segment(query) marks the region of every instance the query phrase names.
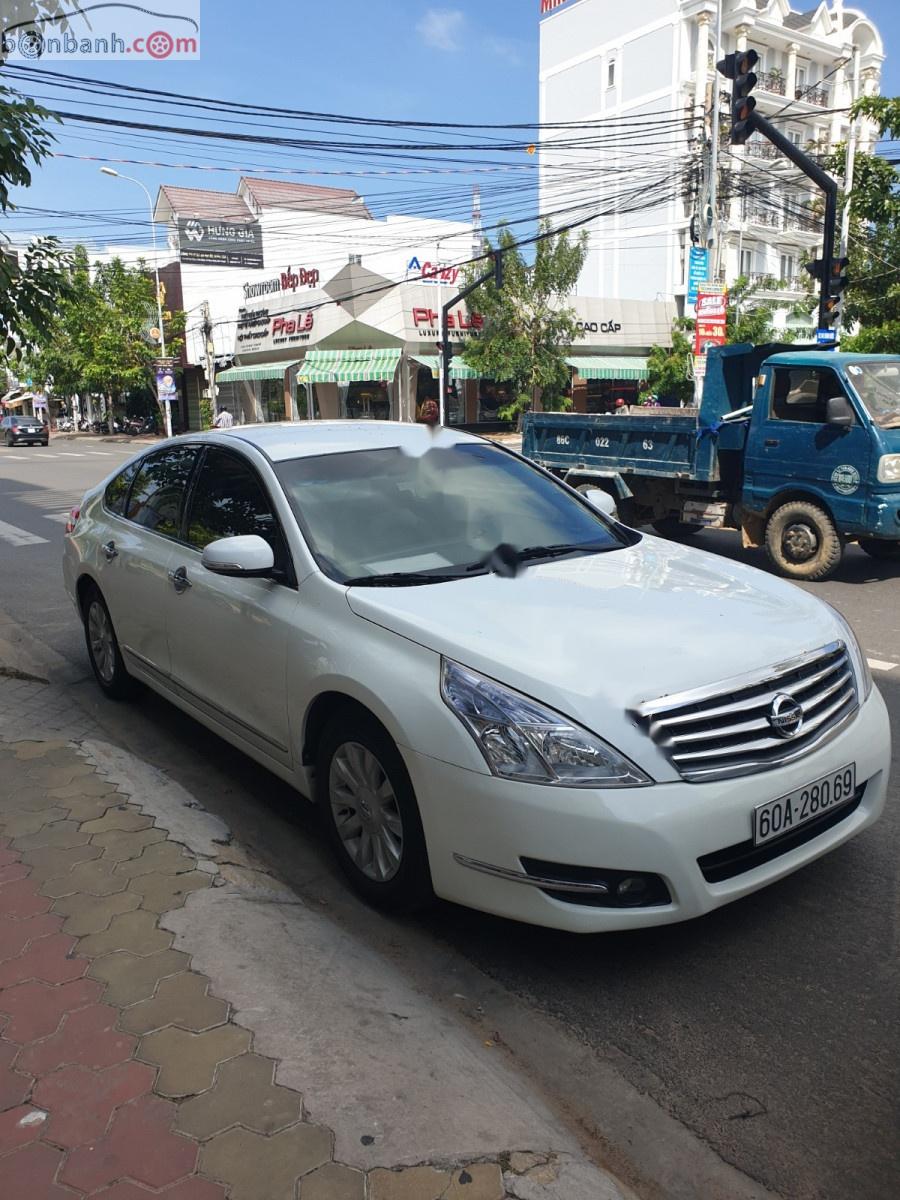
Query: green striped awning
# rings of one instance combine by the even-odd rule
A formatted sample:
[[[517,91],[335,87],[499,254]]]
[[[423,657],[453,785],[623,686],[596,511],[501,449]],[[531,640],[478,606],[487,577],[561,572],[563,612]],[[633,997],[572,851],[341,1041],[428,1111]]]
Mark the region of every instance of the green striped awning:
[[[462,360],[454,357],[451,361],[450,374],[451,379],[464,380],[475,379],[479,377],[477,372]],[[429,369],[436,380],[440,377],[440,356],[417,354],[412,356],[413,360]]]
[[[567,364],[575,369],[583,380],[639,380],[648,378],[647,358],[632,356],[579,356],[566,358]]]
[[[253,365],[233,367],[216,373],[216,384],[224,383],[282,379],[286,370],[298,365],[297,361],[285,362],[286,361],[259,363]]]
[[[309,351],[302,363],[297,377],[299,382],[325,383],[332,382],[353,382],[378,381],[387,382],[392,380],[400,360],[401,349],[384,349],[317,351]]]

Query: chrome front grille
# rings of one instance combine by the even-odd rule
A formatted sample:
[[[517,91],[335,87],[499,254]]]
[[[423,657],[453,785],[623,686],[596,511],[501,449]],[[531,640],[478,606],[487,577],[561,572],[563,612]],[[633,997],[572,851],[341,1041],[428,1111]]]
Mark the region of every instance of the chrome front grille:
[[[633,716],[661,748],[682,777],[689,782],[702,782],[753,774],[802,757],[834,735],[858,708],[858,698],[853,668],[845,644],[841,640],[770,668],[640,705]],[[799,729],[776,731],[778,713],[793,709],[792,700],[803,710]]]

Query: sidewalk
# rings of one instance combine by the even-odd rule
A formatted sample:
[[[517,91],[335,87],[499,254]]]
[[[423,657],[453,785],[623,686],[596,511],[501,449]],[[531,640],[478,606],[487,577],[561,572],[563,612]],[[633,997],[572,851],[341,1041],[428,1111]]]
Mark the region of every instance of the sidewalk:
[[[198,809],[183,789],[122,751],[90,739],[89,725],[78,727],[78,741],[21,739],[21,726],[64,727],[75,717],[48,706],[52,688],[20,680],[1,682],[15,693],[19,732],[8,722],[0,748],[0,1190],[5,1200],[54,1200],[86,1196],[120,1200],[433,1200],[622,1200],[613,1179],[589,1164],[538,1100],[516,1094],[516,1083],[485,1049],[482,1055],[363,949],[352,946],[234,845],[223,823]],[[369,992],[372,1002],[361,1006],[353,987]]]

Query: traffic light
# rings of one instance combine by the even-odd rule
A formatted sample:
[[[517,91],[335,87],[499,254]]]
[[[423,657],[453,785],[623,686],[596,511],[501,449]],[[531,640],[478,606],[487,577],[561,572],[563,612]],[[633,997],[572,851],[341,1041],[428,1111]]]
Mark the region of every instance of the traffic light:
[[[824,273],[824,262],[820,258],[804,265],[804,269],[818,282],[822,282]]]
[[[832,258],[828,275],[827,296],[825,302],[825,311],[830,324],[838,323],[841,319],[843,304],[843,295],[848,285],[848,265],[849,261],[847,257]]]
[[[743,145],[753,131],[750,120],[752,114],[756,106],[756,100],[750,95],[757,82],[757,77],[753,70],[759,59],[758,53],[753,48],[729,54],[717,63],[717,71],[732,81],[731,118],[730,141],[732,145]]]

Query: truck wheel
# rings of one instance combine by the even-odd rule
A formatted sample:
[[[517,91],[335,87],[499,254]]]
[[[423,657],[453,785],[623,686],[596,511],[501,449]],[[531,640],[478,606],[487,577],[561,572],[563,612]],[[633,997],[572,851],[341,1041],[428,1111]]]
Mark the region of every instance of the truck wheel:
[[[697,535],[702,530],[702,526],[684,522],[674,515],[670,515],[652,522],[653,529],[662,536],[674,540]]]
[[[859,539],[860,548],[868,555],[878,560],[900,560],[900,539]]]
[[[843,551],[842,540],[829,515],[820,507],[812,503],[798,500],[783,504],[772,513],[766,525],[765,538],[766,551],[770,560],[780,573],[791,578],[810,581],[821,581],[831,576],[840,564]]]

